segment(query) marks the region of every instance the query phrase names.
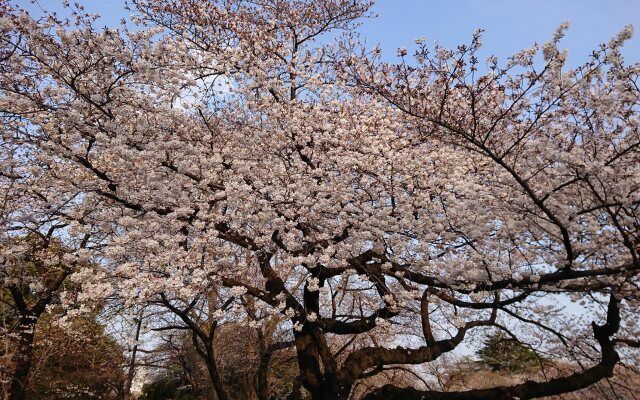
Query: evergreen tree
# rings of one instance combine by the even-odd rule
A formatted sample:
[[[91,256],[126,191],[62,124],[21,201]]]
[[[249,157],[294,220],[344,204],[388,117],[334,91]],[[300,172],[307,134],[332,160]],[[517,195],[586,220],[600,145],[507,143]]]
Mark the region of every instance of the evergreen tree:
[[[490,368],[495,371],[521,372],[539,365],[541,358],[531,349],[516,339],[505,335],[502,333],[496,333],[491,335],[484,341],[484,345],[476,354],[479,358],[479,363]]]

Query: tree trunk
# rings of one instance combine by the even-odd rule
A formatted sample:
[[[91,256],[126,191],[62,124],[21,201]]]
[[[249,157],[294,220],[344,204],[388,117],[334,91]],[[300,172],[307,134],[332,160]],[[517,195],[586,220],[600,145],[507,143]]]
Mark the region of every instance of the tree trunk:
[[[294,332],[298,364],[301,373],[300,377],[303,385],[310,392],[312,400],[347,400],[349,396],[352,386],[351,384],[342,384],[336,375],[335,366],[335,360],[331,354],[321,331],[305,323],[301,332]],[[321,353],[325,354],[324,359]]]
[[[257,396],[259,400],[270,400],[270,394],[267,377],[270,354],[261,357],[260,361],[256,375],[256,388]]]
[[[207,359],[205,360],[207,367],[208,372],[216,395],[217,400],[229,400],[229,398],[224,387],[221,379],[218,372],[214,352],[213,346],[206,346],[207,354]]]
[[[256,390],[257,396],[259,400],[270,400],[270,393],[268,383],[268,371],[272,353],[267,347],[263,333],[258,329],[258,340],[259,362],[255,378],[255,382],[254,385]]]
[[[9,400],[23,400],[24,398],[30,370],[32,365],[33,353],[33,343],[37,318],[31,315],[22,315],[20,318],[19,333],[19,340],[18,347],[12,358],[12,362],[15,367],[13,373],[9,389]]]
[[[135,373],[136,359],[138,347],[138,342],[140,334],[142,322],[142,312],[138,318],[135,336],[135,343],[132,350],[131,358],[128,370],[127,378],[125,384],[124,396],[124,400],[131,400],[131,389]]]
[[[294,382],[293,385],[292,391],[288,394],[285,400],[302,400],[302,394],[301,390],[302,384],[300,377],[297,377]]]
[[[322,386],[317,390],[312,393],[312,400],[346,400],[349,398],[350,390],[351,386],[338,386],[330,384],[327,384]]]

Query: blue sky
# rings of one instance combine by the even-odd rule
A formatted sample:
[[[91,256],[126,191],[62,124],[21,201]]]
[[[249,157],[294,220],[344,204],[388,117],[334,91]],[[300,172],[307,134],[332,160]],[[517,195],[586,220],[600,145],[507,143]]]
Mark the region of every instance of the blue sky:
[[[426,36],[429,41],[437,40],[446,47],[454,47],[462,43],[468,43],[474,30],[480,28],[485,29],[482,55],[494,54],[502,59],[536,42],[541,43],[550,39],[556,27],[563,21],[570,21],[571,27],[561,45],[569,50],[569,64],[581,64],[600,43],[606,42],[626,25],[632,24],[636,30],[634,37],[625,45],[623,52],[626,62],[640,62],[640,0],[435,0],[378,0],[374,10],[379,13],[379,17],[365,22],[361,29],[368,42],[381,44],[386,53],[393,54],[397,47],[410,46],[417,37]]]
[[[627,62],[640,62],[640,0],[419,0],[378,0],[374,8],[379,17],[365,21],[360,31],[371,47],[379,42],[388,58],[392,58],[397,47],[411,47],[415,38],[424,36],[431,41],[437,41],[449,48],[469,41],[472,33],[477,28],[485,28],[483,56],[494,54],[502,59],[535,42],[542,43],[550,38],[555,28],[563,21],[570,21],[571,27],[561,45],[569,50],[569,65],[581,64],[595,47],[600,43],[606,42],[626,25],[631,24],[637,29],[634,38],[625,45],[623,53]],[[124,0],[78,0],[88,11],[103,15],[102,22],[106,25],[115,25],[123,17],[127,17],[129,13],[124,10]],[[40,6],[47,9],[60,9],[60,0],[37,0]],[[31,10],[38,10],[38,5],[31,4],[30,0],[17,0],[21,4]]]

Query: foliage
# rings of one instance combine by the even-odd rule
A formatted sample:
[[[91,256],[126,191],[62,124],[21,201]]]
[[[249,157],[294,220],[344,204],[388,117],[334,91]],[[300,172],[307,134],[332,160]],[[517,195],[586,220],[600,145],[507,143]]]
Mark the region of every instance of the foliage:
[[[539,367],[544,360],[531,349],[514,338],[508,337],[504,334],[500,333],[496,333],[491,335],[485,340],[482,348],[478,350],[477,355],[479,358],[479,363],[490,368],[494,371],[511,372],[517,373],[522,372],[531,368]]]
[[[185,386],[184,383],[177,379],[173,378],[165,378],[147,383],[143,386],[142,393],[138,400],[192,400],[196,398],[196,394],[192,392],[189,386]]]
[[[82,269],[83,264],[73,259],[73,251],[57,238],[50,235],[32,232],[23,237],[16,235],[7,238],[0,245],[3,250],[3,263],[0,272],[1,281],[0,292],[0,314],[2,318],[0,330],[3,334],[3,345],[0,351],[0,377],[3,383],[2,392],[12,399],[20,400],[28,393],[25,389],[35,372],[33,366],[39,362],[36,347],[44,342],[48,348],[56,341],[51,337],[41,335],[40,329],[48,329],[65,319],[67,312],[71,314],[72,310],[63,310],[60,304],[65,296],[76,296],[79,291],[79,285],[72,282],[69,278],[71,274]],[[65,391],[67,396],[77,392],[74,387]],[[64,331],[59,328],[55,335],[60,339]],[[74,334],[87,335],[83,330],[76,330]],[[100,325],[94,323],[92,330],[102,329]],[[55,226],[49,228],[49,232],[55,232]],[[76,321],[77,328],[84,326]],[[58,350],[63,351],[62,345]],[[92,306],[97,307],[99,302]],[[49,382],[52,388],[56,387]]]
[[[105,399],[121,399],[124,380],[124,365],[123,348],[104,332],[104,328],[94,319],[78,318],[68,322],[68,326],[62,327],[55,326],[51,318],[47,318],[38,325],[35,343],[35,364],[27,394],[27,399],[77,399],[82,400]]]

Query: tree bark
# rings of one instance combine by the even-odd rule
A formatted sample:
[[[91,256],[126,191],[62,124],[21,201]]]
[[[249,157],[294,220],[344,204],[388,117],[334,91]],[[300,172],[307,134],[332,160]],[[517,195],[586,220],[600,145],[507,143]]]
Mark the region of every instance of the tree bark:
[[[217,400],[230,400],[227,394],[219,374],[217,368],[213,346],[207,344],[206,348],[207,352],[207,357],[205,360],[207,367],[208,372],[212,383]]]
[[[263,333],[258,329],[258,341],[259,363],[254,383],[258,399],[261,400],[270,400],[270,393],[268,383],[268,372],[269,364],[271,359],[272,353],[266,344]]]
[[[12,358],[12,362],[15,366],[9,388],[9,400],[23,400],[25,395],[27,385],[33,357],[33,346],[37,317],[29,314],[25,314],[20,316],[19,337],[18,347]]]
[[[135,343],[132,350],[131,358],[128,370],[127,378],[125,384],[124,396],[123,400],[131,400],[131,389],[135,373],[136,359],[138,347],[138,342],[140,334],[142,322],[142,312],[138,318],[135,336]]]
[[[327,347],[326,343],[323,339],[321,331],[307,323],[303,327],[301,332],[295,332],[295,341],[298,363],[301,373],[300,377],[303,385],[310,393],[313,400],[347,400],[353,384],[338,379],[335,369],[331,364],[335,362]],[[321,363],[325,369],[321,371]]]

